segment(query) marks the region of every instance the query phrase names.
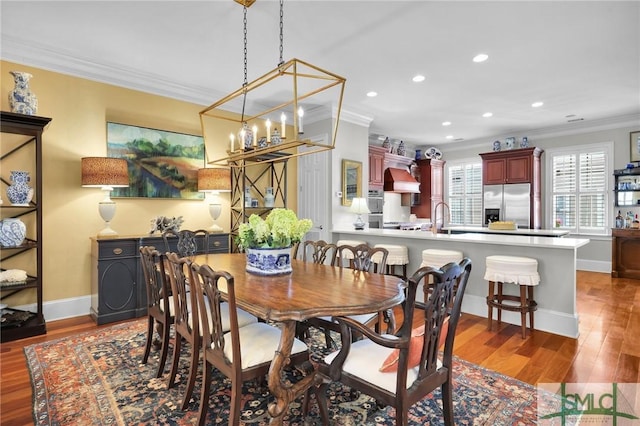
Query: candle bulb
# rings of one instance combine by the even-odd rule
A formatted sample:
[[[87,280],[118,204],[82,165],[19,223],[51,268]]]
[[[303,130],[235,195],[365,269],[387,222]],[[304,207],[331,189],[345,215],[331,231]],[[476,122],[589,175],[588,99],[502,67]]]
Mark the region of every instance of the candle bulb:
[[[234,142],[235,138],[233,133],[231,133],[230,136],[230,151],[233,152],[235,151],[234,146]]]
[[[267,139],[267,143],[270,143],[271,139],[271,134],[270,130],[271,126],[271,121],[268,119],[267,118],[266,125]]]
[[[301,106],[298,109],[298,133],[300,134],[304,133],[303,126],[303,120],[304,112]]]
[[[253,125],[252,129],[253,133],[253,146],[256,147],[257,147],[257,133],[258,129],[256,125]]]
[[[280,119],[281,117],[281,137],[283,140],[286,136],[286,115],[283,113],[282,112]]]

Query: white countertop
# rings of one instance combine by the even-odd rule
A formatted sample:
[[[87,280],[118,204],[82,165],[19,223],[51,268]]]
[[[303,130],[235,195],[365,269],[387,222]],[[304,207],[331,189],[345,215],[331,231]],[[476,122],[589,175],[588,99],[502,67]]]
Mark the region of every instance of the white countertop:
[[[331,232],[354,235],[367,235],[414,239],[437,240],[449,240],[459,242],[466,242],[474,244],[494,244],[516,246],[533,246],[541,248],[576,249],[589,243],[589,239],[579,238],[563,238],[539,236],[509,235],[494,233],[489,234],[479,233],[446,234],[440,233],[435,235],[430,231],[413,231],[382,229],[368,229],[357,231],[350,227],[336,227]]]
[[[490,229],[487,227],[459,226],[444,227],[442,230],[460,233],[461,232],[475,233],[494,234],[517,235],[538,236],[561,237],[568,235],[570,231],[557,229],[531,229],[523,228],[512,230],[506,230]]]

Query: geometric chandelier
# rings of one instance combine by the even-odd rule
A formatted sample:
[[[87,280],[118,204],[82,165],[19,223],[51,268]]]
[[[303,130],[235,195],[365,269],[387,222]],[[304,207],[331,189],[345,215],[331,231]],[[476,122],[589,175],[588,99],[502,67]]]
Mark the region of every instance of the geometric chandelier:
[[[282,61],[283,25],[283,0],[280,1],[280,62],[275,69],[250,82],[246,81],[246,9],[256,0],[234,0],[244,6],[245,18],[245,82],[241,87],[200,112],[202,131],[207,146],[223,146],[226,155],[216,159],[208,160],[210,164],[227,165],[233,167],[245,167],[252,164],[266,163],[333,149],[335,144],[344,90],[345,78],[298,59],[292,59],[286,62]],[[332,129],[330,140],[326,142],[311,141],[304,133],[304,121],[319,116],[332,118]]]

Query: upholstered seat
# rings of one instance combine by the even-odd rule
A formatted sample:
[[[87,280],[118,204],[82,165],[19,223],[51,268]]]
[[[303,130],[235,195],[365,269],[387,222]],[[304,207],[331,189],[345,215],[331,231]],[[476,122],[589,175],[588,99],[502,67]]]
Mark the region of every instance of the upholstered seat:
[[[488,311],[488,330],[492,329],[493,308],[497,308],[497,319],[500,324],[502,309],[521,313],[521,323],[522,339],[526,338],[526,317],[528,312],[531,332],[534,330],[534,312],[537,308],[537,304],[534,299],[533,288],[539,284],[540,278],[538,271],[538,263],[536,259],[525,257],[498,255],[487,256],[484,279],[489,281],[489,287],[487,299]],[[503,283],[511,283],[519,286],[519,295],[507,295],[503,293]],[[497,282],[497,294],[494,290]]]
[[[386,267],[386,274],[395,274],[395,266],[402,266],[402,274],[398,275],[404,279],[407,279],[407,267],[409,260],[408,248],[403,245],[381,244],[377,244],[373,247],[380,248],[385,248],[388,252]],[[379,263],[380,255],[376,255],[372,258],[375,263]]]

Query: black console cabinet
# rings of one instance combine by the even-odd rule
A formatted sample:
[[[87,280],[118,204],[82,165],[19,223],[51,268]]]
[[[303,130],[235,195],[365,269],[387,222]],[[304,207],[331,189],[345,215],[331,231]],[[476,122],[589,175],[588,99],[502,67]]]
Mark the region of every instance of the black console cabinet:
[[[92,238],[92,288],[91,315],[98,325],[143,316],[147,314],[146,300],[146,290],[139,260],[139,247],[147,245],[153,246],[163,252],[165,248],[162,236],[147,236],[145,237],[118,237]],[[204,240],[203,236],[198,236],[198,253],[229,253],[229,234],[209,234],[209,248],[204,248]],[[175,251],[177,247],[170,247],[170,251]]]

